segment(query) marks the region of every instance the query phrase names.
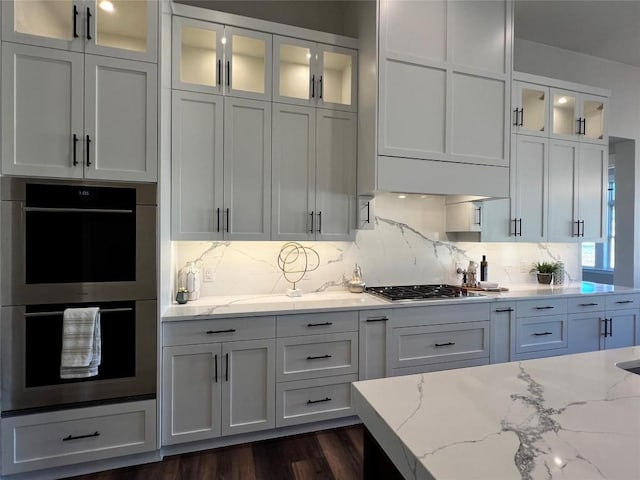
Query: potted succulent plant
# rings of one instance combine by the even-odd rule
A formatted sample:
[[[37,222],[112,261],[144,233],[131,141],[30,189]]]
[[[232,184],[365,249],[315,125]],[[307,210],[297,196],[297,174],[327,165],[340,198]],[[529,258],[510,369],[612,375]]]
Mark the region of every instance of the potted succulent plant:
[[[535,262],[530,272],[537,272],[537,277],[538,283],[543,284],[551,284],[554,274],[557,273],[560,267],[560,264],[556,262]]]

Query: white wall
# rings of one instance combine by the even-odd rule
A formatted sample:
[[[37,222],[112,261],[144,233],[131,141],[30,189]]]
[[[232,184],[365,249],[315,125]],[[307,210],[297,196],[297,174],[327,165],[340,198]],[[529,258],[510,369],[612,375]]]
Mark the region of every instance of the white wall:
[[[632,66],[521,39],[516,39],[514,49],[514,70],[604,88],[611,90],[608,122],[609,128],[608,135],[634,140],[638,147],[640,139],[640,67]],[[616,282],[621,281],[628,286],[640,287],[640,246],[636,247],[640,239],[640,209],[627,208],[628,215],[633,215],[633,222],[621,223],[616,234],[618,243],[624,243],[629,248],[624,262],[633,264],[632,278],[622,279],[616,275]],[[626,200],[632,205],[640,204],[640,149],[635,147],[635,159],[633,173],[633,188],[625,188]],[[616,202],[621,200],[620,194]]]

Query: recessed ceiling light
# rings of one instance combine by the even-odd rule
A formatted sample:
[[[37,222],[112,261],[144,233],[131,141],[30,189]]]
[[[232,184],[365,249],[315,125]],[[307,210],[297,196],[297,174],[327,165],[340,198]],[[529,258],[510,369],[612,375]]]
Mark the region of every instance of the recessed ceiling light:
[[[226,44],[226,37],[222,37],[221,42],[223,45]]]
[[[108,0],[103,0],[99,3],[99,7],[103,10],[107,12],[112,13],[114,12],[114,6],[112,2]]]
[[[567,103],[567,98],[565,97],[561,97],[558,99],[558,103],[560,104],[564,104]]]
[[[401,199],[405,199],[406,197],[406,195],[402,194],[398,195],[398,198]]]

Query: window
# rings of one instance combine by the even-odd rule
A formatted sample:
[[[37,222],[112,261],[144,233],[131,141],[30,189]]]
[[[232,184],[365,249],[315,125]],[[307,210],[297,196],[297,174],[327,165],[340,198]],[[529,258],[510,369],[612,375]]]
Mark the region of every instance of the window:
[[[606,270],[613,270],[615,266],[615,171],[613,167],[610,167],[608,173],[609,180],[608,182],[607,221],[607,235],[605,243],[586,242],[582,243],[582,267]]]

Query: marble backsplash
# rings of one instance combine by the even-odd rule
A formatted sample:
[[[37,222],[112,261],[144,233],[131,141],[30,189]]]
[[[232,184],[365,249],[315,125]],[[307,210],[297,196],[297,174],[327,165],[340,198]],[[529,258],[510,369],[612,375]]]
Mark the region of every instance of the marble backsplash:
[[[402,199],[395,195],[376,196],[374,230],[357,230],[354,242],[299,242],[304,246],[313,248],[319,254],[320,262],[318,269],[306,274],[296,287],[307,292],[345,289],[345,282],[351,278],[355,263],[360,264],[366,285],[449,283],[460,284],[462,277],[455,272],[458,266],[465,268],[471,260],[479,263],[483,255],[487,256],[489,267],[489,280],[504,286],[536,283],[535,275],[529,272],[532,262],[563,260],[566,273],[565,282],[581,281],[580,244],[542,243],[506,243],[454,242],[448,240],[445,231],[444,196],[408,196]],[[195,261],[202,273],[201,296],[284,293],[291,285],[278,267],[277,257],[284,242],[173,242],[174,291],[179,271],[190,261]],[[205,269],[212,273],[211,281],[204,281]]]

